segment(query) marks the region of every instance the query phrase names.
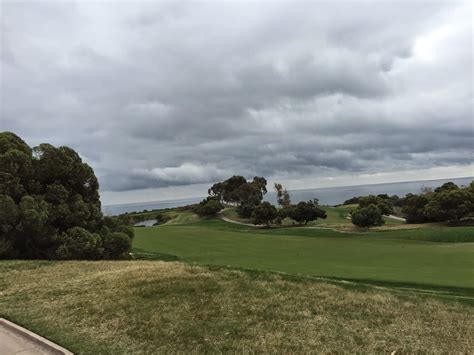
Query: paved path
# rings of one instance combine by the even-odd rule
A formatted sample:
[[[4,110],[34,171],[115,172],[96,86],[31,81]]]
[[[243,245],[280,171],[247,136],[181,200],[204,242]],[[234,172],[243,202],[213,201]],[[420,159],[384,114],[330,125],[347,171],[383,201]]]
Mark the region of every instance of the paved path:
[[[16,334],[3,327],[0,327],[0,354],[4,355],[17,354],[52,354],[52,352],[48,352],[48,350],[35,343]]]
[[[406,222],[406,219],[404,218],[393,215],[387,215],[389,216],[385,216],[392,219],[397,220],[404,222]]]
[[[16,354],[29,355],[47,355],[72,354],[72,353],[61,347],[25,329],[5,320],[0,317],[0,355],[12,355]]]
[[[266,227],[266,225],[256,225],[248,223],[237,221],[226,217],[222,214],[221,210],[219,213],[218,211],[218,217],[223,220],[227,222],[245,226],[261,228]],[[337,228],[320,226],[316,226],[298,225],[297,227],[309,229],[334,230],[333,231],[341,233],[349,233],[353,234],[356,232],[351,232],[338,229]],[[292,226],[284,226],[278,228],[286,228],[288,229],[294,227]]]

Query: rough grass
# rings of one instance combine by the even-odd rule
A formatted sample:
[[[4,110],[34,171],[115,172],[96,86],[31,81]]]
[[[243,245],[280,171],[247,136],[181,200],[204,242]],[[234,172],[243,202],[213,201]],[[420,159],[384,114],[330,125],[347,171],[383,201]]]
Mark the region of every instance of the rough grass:
[[[388,353],[392,352],[453,353],[473,353],[474,310],[471,306],[454,302],[444,302],[423,296],[406,294],[402,295],[370,288],[358,289],[302,279],[291,279],[281,275],[206,268],[175,262],[168,263],[144,261],[122,262],[35,262],[2,261],[0,265],[0,315],[41,334],[77,353],[98,354],[202,352],[315,352]]]

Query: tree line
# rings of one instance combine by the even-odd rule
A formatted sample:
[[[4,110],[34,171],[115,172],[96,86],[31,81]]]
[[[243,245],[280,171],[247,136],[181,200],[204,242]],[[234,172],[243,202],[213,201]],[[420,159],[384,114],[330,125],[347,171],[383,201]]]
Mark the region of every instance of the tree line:
[[[405,218],[407,223],[448,222],[459,224],[464,220],[474,218],[474,180],[467,186],[458,186],[452,182],[448,182],[434,189],[428,188],[422,188],[421,193],[417,194],[409,193],[405,197],[401,198],[396,195],[390,196],[384,194],[354,197],[344,202],[344,205],[358,204],[358,207],[351,211],[351,217],[352,221],[355,225],[363,227],[378,226],[384,224],[383,215],[388,215],[393,214],[394,208],[398,207],[401,211],[401,215]]]
[[[269,202],[263,200],[264,195],[267,193],[267,180],[263,177],[256,176],[252,180],[248,181],[242,176],[235,175],[223,181],[216,183],[209,188],[208,193],[208,197],[200,202],[195,208],[195,212],[201,216],[211,216],[216,214],[223,209],[225,205],[235,206],[239,216],[243,218],[251,218],[255,225],[265,225],[270,226],[271,224],[280,225],[285,218],[290,218],[300,224],[305,224],[319,218],[326,219],[326,212],[319,206],[317,198],[308,202],[303,201],[292,205],[289,193],[281,184],[275,183],[274,187],[277,193],[277,198],[278,208]]]
[[[11,132],[0,132],[0,258],[53,259],[115,259],[128,257],[134,235],[133,229],[116,218],[102,216],[99,194],[99,184],[92,168],[81,160],[80,156],[72,149],[64,146],[56,147],[45,143],[31,149],[20,137]]]

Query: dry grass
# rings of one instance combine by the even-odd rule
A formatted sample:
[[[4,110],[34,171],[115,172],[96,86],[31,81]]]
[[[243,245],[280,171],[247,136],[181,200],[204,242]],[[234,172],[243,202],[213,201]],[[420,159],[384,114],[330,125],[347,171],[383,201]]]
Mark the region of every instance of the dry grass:
[[[227,270],[216,270],[179,263],[138,261],[128,262],[7,262],[0,262],[0,314],[46,336],[78,353],[100,353],[211,352],[235,351],[244,352],[377,352],[454,352],[473,353],[474,310],[471,306],[453,302],[446,302],[414,295],[400,295],[373,289],[350,289],[331,284],[306,280],[293,280],[277,275]]]

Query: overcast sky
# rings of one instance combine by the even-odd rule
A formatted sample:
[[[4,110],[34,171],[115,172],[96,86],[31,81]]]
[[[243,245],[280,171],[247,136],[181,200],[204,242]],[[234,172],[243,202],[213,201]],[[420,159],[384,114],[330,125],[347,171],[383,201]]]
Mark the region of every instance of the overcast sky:
[[[33,146],[43,142],[73,147],[96,170],[105,204],[177,198],[203,195],[211,182],[237,174],[250,178],[257,174],[284,183],[290,188],[316,187],[474,175],[473,60],[473,7],[470,1],[420,2],[407,1],[391,2],[143,2],[3,2],[1,6],[1,129],[15,132]]]

